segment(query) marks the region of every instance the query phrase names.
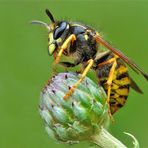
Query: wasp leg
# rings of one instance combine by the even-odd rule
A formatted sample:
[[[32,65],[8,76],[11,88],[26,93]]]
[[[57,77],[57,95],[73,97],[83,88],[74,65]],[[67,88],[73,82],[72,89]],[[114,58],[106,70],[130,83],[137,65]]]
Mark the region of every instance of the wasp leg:
[[[107,102],[109,107],[109,116],[112,117],[109,103],[110,103],[110,98],[111,90],[111,86],[113,78],[113,76],[115,69],[117,65],[116,59],[116,57],[114,61],[111,69],[109,75],[107,82],[108,88],[107,98]]]
[[[113,63],[115,59],[113,58],[112,58],[108,60],[99,64],[98,63],[98,67],[100,67],[107,64]]]
[[[73,34],[71,34],[65,41],[63,44],[60,48],[60,50],[56,58],[55,63],[58,64],[60,60],[60,58],[63,52],[68,46],[71,41],[72,43],[76,40],[76,36]]]
[[[80,82],[81,84],[81,82],[85,77],[90,69],[93,65],[94,64],[94,60],[93,59],[89,59],[91,60],[88,60],[88,64],[87,67],[86,67],[81,75],[80,79],[71,87],[64,97],[65,100],[67,100],[72,94],[77,87]]]
[[[117,65],[117,61],[115,60],[119,57],[115,55],[114,57],[107,61],[101,63],[97,66],[101,66],[107,64],[113,63],[111,68],[109,74],[107,82],[108,89],[107,94],[107,101],[109,110],[108,111],[110,117],[112,117],[111,111],[110,108],[110,101],[111,87],[113,79],[114,72]]]

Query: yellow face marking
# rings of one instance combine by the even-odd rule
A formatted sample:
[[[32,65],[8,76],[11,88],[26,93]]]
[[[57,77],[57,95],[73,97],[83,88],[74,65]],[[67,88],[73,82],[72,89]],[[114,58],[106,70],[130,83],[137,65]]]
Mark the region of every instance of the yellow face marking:
[[[53,37],[53,32],[49,33],[49,37],[48,35],[49,40],[49,44],[52,44],[54,40]]]
[[[66,28],[67,29],[69,29],[69,23]]]
[[[56,47],[55,48],[55,44],[50,44],[49,47],[49,53],[51,56],[54,51]]]
[[[51,54],[52,56],[52,54],[54,51],[56,47],[54,43],[53,45],[54,38],[53,40],[53,32],[50,32],[48,36],[49,40],[48,46],[50,46],[48,48],[50,56]]]
[[[58,38],[56,41],[58,42],[56,43],[61,43],[62,42],[62,38]]]
[[[88,39],[88,35],[84,35],[85,40],[87,41]]]
[[[50,27],[53,31],[55,27],[55,24],[51,24]]]

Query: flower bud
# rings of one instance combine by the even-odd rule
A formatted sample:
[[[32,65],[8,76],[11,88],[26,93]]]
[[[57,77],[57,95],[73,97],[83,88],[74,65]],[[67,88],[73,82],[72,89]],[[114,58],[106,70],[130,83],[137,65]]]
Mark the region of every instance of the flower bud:
[[[90,141],[92,136],[97,134],[102,126],[104,126],[107,121],[108,117],[108,106],[106,102],[106,94],[101,86],[98,85],[91,80],[87,77],[81,82],[75,90],[73,94],[66,100],[63,99],[64,96],[73,85],[75,83],[78,81],[81,75],[74,73],[60,73],[53,77],[41,93],[40,104],[40,108],[39,108],[41,116],[45,122],[46,130],[51,138],[55,139],[58,141],[71,144],[80,142],[85,140]]]

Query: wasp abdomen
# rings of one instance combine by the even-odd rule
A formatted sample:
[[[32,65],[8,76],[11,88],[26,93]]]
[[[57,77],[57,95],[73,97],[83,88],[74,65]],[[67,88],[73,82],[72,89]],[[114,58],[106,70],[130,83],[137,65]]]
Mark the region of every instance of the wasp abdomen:
[[[126,66],[120,58],[117,58],[117,65],[113,74],[113,80],[111,86],[110,103],[109,101],[111,112],[111,114],[115,113],[117,110],[123,106],[124,106],[125,103],[129,93],[130,83],[130,79],[128,73],[127,67]],[[97,68],[97,74],[99,79],[99,83],[105,90],[107,94],[108,88],[107,82],[111,67],[112,67],[112,62],[111,64],[107,64],[103,65],[102,66]],[[104,59],[106,61],[112,58],[113,57],[109,55],[108,58]]]

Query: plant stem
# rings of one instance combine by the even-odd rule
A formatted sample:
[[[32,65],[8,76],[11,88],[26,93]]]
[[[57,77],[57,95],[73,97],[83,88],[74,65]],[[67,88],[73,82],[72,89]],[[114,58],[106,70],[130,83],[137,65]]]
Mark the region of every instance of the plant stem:
[[[107,130],[102,127],[100,130],[98,135],[95,135],[91,137],[92,141],[92,143],[93,143],[102,148],[127,148],[126,146],[117,139],[110,134]]]

